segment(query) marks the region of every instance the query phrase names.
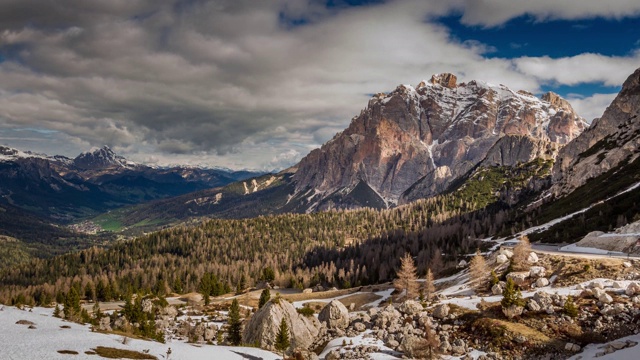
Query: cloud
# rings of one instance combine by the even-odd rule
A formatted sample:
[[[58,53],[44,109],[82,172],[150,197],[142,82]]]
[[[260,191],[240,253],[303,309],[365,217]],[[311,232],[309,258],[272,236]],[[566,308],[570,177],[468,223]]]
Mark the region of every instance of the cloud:
[[[470,25],[478,25],[488,27],[501,25],[511,19],[526,15],[531,16],[537,21],[555,20],[562,19],[567,20],[586,19],[598,17],[610,19],[621,19],[627,17],[634,17],[640,15],[640,3],[626,0],[610,0],[606,1],[596,0],[571,0],[567,1],[545,0],[528,1],[524,0],[474,0],[463,2],[460,6],[463,10],[462,23]]]
[[[601,117],[604,111],[617,95],[617,93],[612,93],[610,94],[594,94],[588,97],[568,96],[568,99],[574,109],[579,114],[590,123],[593,119]]]
[[[626,78],[640,65],[640,51],[636,51],[632,55],[624,57],[586,53],[570,57],[556,58],[551,58],[547,56],[541,57],[523,57],[513,60],[517,70],[525,74],[533,76],[541,81],[550,82],[567,85],[576,85],[582,83],[593,83],[597,82],[609,86],[617,86],[623,83]]]
[[[429,20],[460,10],[466,23],[492,26],[523,13],[538,14],[541,20],[561,5],[545,0],[540,6],[522,2],[510,10],[504,5],[493,14],[489,10],[498,2],[429,1],[417,0],[393,1],[354,8],[343,6],[329,8],[314,0],[220,0],[216,1],[72,0],[44,3],[34,0],[7,0],[0,5],[0,124],[4,129],[41,128],[59,132],[66,143],[58,148],[68,152],[85,150],[80,147],[109,145],[135,160],[162,163],[183,162],[245,168],[286,167],[345,128],[367,103],[367,94],[391,90],[401,83],[415,84],[437,72],[454,72],[463,81],[482,79],[534,92],[544,83],[571,84],[596,81],[619,85],[630,72],[631,63],[638,63],[638,55],[614,58],[589,54],[564,59],[538,58],[504,59],[483,57],[494,49],[482,43],[452,39],[448,29]],[[585,10],[558,11],[554,16],[592,16],[600,7],[586,4]],[[601,16],[613,16],[618,13],[615,1],[610,9],[602,7]],[[43,144],[39,146],[56,150],[56,144]],[[631,4],[625,13],[634,13]]]

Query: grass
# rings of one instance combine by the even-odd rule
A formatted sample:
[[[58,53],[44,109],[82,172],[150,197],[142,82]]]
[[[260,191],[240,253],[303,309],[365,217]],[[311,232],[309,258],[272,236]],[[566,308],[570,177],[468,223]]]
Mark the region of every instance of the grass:
[[[110,347],[105,347],[99,346],[93,350],[97,353],[96,354],[102,357],[114,359],[124,358],[127,359],[148,359],[157,360],[157,357],[139,352],[130,350],[119,349]]]
[[[78,355],[79,353],[79,352],[71,350],[58,350],[57,352],[61,354]]]

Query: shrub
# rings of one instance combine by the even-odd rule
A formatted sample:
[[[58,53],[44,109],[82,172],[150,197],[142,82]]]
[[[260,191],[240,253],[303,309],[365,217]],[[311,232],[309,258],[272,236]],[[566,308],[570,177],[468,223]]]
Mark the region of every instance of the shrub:
[[[300,314],[304,316],[309,317],[313,316],[315,312],[314,311],[312,308],[306,306],[302,308],[298,308],[297,311]]]

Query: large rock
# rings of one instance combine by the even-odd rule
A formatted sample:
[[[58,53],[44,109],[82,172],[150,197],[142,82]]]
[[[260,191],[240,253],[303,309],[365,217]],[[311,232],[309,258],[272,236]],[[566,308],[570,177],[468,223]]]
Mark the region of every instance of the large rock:
[[[407,300],[401,304],[398,310],[402,313],[406,314],[407,315],[412,316],[423,311],[424,309],[422,305],[418,302],[414,300]]]
[[[510,279],[517,285],[521,286],[525,284],[527,279],[529,276],[529,272],[512,272],[506,275],[507,280]]]
[[[520,306],[514,305],[511,306],[507,308],[503,308],[502,311],[505,316],[510,319],[518,316],[522,315],[524,308]]]
[[[537,278],[544,277],[546,274],[546,270],[544,267],[540,266],[532,266],[530,269],[529,276],[533,278]]]
[[[281,298],[277,304],[272,300],[268,302],[251,317],[245,328],[243,336],[243,342],[251,344],[257,344],[262,348],[270,350],[275,350],[274,346],[276,335],[283,317],[289,326],[291,343],[292,347],[308,348],[315,340],[320,333],[321,329],[321,323],[314,317],[307,317],[298,313],[292,304]]]
[[[346,329],[349,324],[349,313],[347,309],[339,300],[333,300],[323,308],[319,314],[318,320],[325,323],[329,329]]]
[[[542,277],[538,279],[537,279],[535,284],[537,288],[538,287],[544,287],[549,285],[549,280],[543,277]]]
[[[629,284],[625,290],[626,295],[631,296],[637,295],[640,294],[640,285],[637,283],[633,282]]]
[[[539,257],[538,256],[535,252],[531,252],[528,257],[527,260],[528,262],[534,264],[532,263],[537,263],[539,261]]]
[[[509,259],[506,255],[502,254],[501,254],[496,257],[496,261],[498,264],[502,264],[508,262],[509,260]]]
[[[434,309],[433,313],[433,317],[439,319],[443,319],[448,316],[450,309],[450,307],[446,304],[438,304]]]

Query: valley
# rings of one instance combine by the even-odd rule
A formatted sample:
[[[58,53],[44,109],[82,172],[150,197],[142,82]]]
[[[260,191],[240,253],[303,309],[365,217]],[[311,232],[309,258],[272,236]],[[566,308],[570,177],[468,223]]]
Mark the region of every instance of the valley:
[[[630,76],[604,116],[588,127],[565,100],[552,93],[541,98],[480,82],[458,84],[451,74],[440,74],[414,88],[402,85],[388,95],[376,94],[350,127],[292,167],[274,174],[226,174],[226,180],[212,170],[176,168],[156,169],[134,165],[105,148],[70,159],[29,156],[4,148],[8,168],[37,170],[6,171],[4,176],[15,180],[2,205],[6,223],[1,255],[7,259],[0,271],[0,301],[13,318],[27,309],[45,314],[47,327],[56,327],[50,308],[67,320],[91,325],[101,336],[79,326],[77,337],[89,339],[82,349],[56,349],[88,353],[122,335],[124,348],[160,355],[171,342],[175,358],[194,356],[207,358],[209,349],[231,360],[235,355],[272,358],[272,353],[246,347],[254,346],[304,359],[340,359],[426,357],[425,351],[458,358],[507,359],[518,358],[545,359],[568,358],[582,351],[600,357],[623,355],[636,346],[640,309],[640,248],[635,247],[640,220],[640,137],[635,120],[640,109],[640,69]],[[61,213],[57,206],[33,206],[29,197],[81,201],[68,206],[84,206],[86,213]],[[29,177],[39,191],[24,191],[22,182]],[[49,227],[48,237],[26,232]],[[25,227],[13,213],[38,224]],[[590,343],[610,343],[596,353]],[[518,241],[513,249],[503,248],[504,241]],[[606,242],[624,240],[627,245],[615,247]],[[413,277],[398,285],[403,273]],[[128,346],[126,337],[141,339]],[[86,192],[96,197],[73,197]],[[433,113],[447,104],[447,112]],[[469,127],[469,120],[485,119]]]

